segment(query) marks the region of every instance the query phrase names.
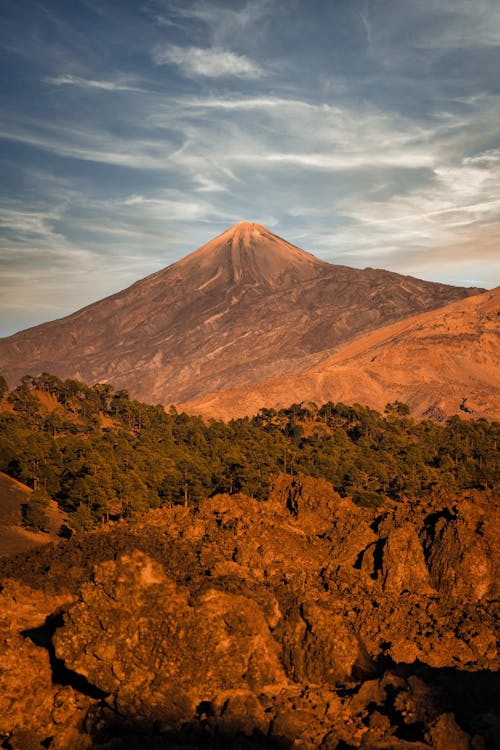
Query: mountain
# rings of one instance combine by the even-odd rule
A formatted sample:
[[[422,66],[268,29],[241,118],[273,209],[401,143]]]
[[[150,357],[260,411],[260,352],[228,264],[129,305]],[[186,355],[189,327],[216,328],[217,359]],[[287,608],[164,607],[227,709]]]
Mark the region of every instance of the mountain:
[[[500,370],[499,341],[500,291],[499,287],[494,290],[452,303],[437,310],[417,315],[368,333],[341,347],[338,352],[301,374],[266,380],[256,385],[219,392],[179,405],[190,413],[229,418],[255,414],[262,406],[278,408],[306,400],[320,404],[330,401],[365,404],[382,411],[387,402],[398,400],[408,403],[416,416],[426,416],[441,419],[454,414],[500,420],[500,390],[498,376]]]
[[[148,402],[180,402],[225,389],[255,384],[269,378],[304,373],[354,339],[373,330],[482,291],[427,282],[386,271],[370,269],[361,270],[326,263],[283,240],[260,225],[246,222],[237,224],[179,262],[145,278],[125,290],[82,309],[69,316],[25,330],[0,341],[0,370],[12,387],[24,373],[36,375],[44,371],[93,383],[109,381]]]

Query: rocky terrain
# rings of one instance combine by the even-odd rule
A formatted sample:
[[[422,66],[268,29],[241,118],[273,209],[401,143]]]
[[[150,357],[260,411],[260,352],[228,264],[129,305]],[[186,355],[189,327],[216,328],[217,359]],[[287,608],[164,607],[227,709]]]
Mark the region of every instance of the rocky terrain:
[[[240,495],[217,495],[193,509],[180,506],[151,511],[135,520],[108,525],[101,530],[1,561],[0,611],[1,693],[0,744],[12,750],[52,750],[198,748],[266,748],[408,750],[482,750],[499,747],[500,713],[498,709],[498,586],[499,576],[498,503],[489,492],[440,493],[376,508],[362,508],[335,493],[326,480],[278,476],[267,502]]]
[[[370,269],[360,270],[326,263],[283,240],[259,225],[245,222],[231,228],[184,259],[140,281],[124,291],[89,306],[65,318],[28,329],[0,341],[0,370],[12,388],[24,374],[38,375],[43,371],[89,383],[110,382],[117,388],[125,388],[135,397],[151,403],[183,402],[221,390],[259,383],[269,378],[303,373],[358,337],[380,327],[467,297],[482,291],[427,282],[386,271]]]
[[[398,400],[408,403],[414,416],[443,420],[454,414],[498,420],[500,416],[500,388],[498,374],[500,370],[500,288],[455,302],[433,311],[420,314],[378,329],[340,347],[336,353],[302,373],[269,379],[257,384],[206,395],[178,406],[190,413],[226,419],[256,414],[261,407],[282,408],[293,402],[310,401],[321,404],[329,400],[339,400],[345,403],[364,403],[381,412],[388,401]]]

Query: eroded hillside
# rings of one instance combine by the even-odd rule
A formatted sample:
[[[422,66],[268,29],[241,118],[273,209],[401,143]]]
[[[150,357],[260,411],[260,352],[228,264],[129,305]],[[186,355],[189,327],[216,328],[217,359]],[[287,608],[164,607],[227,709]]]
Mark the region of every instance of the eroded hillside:
[[[273,378],[251,386],[240,387],[203,396],[179,406],[190,413],[227,419],[256,414],[261,407],[280,408],[294,401],[306,400],[321,403],[334,399],[349,403],[362,403],[381,410],[388,401],[400,400],[410,405],[413,414],[420,418],[429,417],[443,421],[454,414],[467,415],[475,418],[498,419],[500,415],[500,391],[498,375],[500,368],[499,344],[500,288],[455,302],[430,312],[422,313],[366,334],[345,345],[341,345],[336,352],[303,373]]]

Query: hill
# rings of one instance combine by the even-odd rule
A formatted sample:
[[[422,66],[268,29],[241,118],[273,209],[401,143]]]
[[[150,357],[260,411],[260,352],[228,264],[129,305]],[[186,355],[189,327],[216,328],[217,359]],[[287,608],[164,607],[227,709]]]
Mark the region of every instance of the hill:
[[[129,517],[148,508],[177,503],[192,505],[218,492],[242,492],[260,499],[265,498],[276,473],[304,474],[327,479],[341,495],[354,498],[355,502],[383,505],[389,501],[415,497],[431,489],[494,489],[498,480],[495,449],[500,423],[454,417],[442,424],[434,420],[414,421],[404,403],[389,403],[383,415],[364,406],[328,402],[322,406],[293,404],[281,410],[264,409],[252,419],[245,418],[225,424],[146,404],[130,399],[123,390],[115,391],[107,384],[91,386],[45,374],[37,378],[27,377],[0,402],[0,470],[31,487],[45,488],[69,517],[71,527],[86,531],[108,518]]]
[[[283,240],[260,225],[245,222],[232,227],[180,261],[140,281],[125,290],[89,306],[65,318],[28,329],[0,341],[0,371],[13,387],[26,372],[36,376],[44,371],[93,383],[109,382],[150,403],[170,403],[190,400],[219,390],[255,384],[271,377],[302,374],[354,339],[377,328],[475,294],[481,290],[435,284],[377,269],[360,270],[326,263]]]
[[[293,402],[311,401],[321,404],[329,400],[365,404],[382,411],[387,402],[399,400],[409,404],[416,417],[430,417],[441,420],[455,414],[500,420],[500,390],[498,376],[500,369],[499,324],[500,316],[500,288],[452,303],[437,310],[417,315],[368,333],[341,347],[336,353],[300,374],[268,379],[256,385],[219,392],[177,405],[190,413],[211,417],[230,418],[256,414],[261,407],[282,408]]]
[[[47,510],[49,516],[50,528],[49,533],[33,532],[23,527],[22,518],[22,508],[29,500],[32,491],[29,487],[0,471],[0,557],[11,556],[48,543],[58,541],[57,533],[65,519],[64,514],[60,511],[55,502],[52,501]]]

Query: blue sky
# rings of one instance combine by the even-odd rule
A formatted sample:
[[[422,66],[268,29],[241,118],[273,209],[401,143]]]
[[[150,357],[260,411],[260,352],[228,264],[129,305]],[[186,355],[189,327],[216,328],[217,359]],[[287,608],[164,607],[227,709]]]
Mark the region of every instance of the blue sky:
[[[255,221],[325,260],[357,267],[379,267],[447,283],[492,287],[499,283],[500,184],[500,4],[495,0],[258,0],[247,2],[142,0],[2,0],[0,24],[2,107],[0,118],[1,197],[0,202],[0,336],[69,313],[183,257],[238,220]]]

